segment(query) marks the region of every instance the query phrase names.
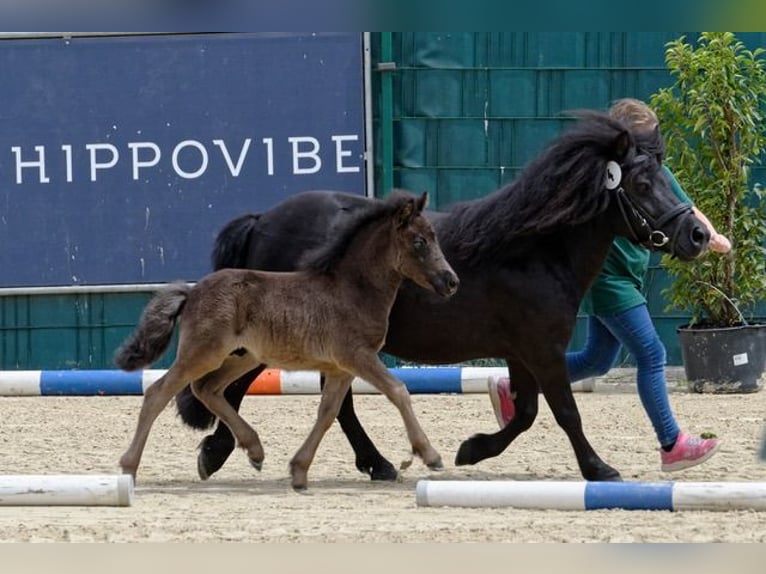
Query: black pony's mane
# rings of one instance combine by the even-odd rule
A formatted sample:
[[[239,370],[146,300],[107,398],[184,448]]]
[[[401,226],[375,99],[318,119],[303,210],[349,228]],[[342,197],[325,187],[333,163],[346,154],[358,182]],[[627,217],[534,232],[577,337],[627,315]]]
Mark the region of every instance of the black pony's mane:
[[[523,236],[548,233],[563,226],[574,226],[590,220],[604,211],[610,200],[604,186],[606,165],[609,160],[619,160],[614,145],[619,135],[625,132],[629,144],[628,153],[635,153],[636,141],[624,124],[605,113],[593,111],[576,111],[569,114],[579,119],[558,137],[538,156],[525,166],[521,174],[511,183],[483,198],[457,204],[449,211],[457,224],[448,230],[450,242],[466,260],[493,257],[506,249],[509,242]],[[653,136],[644,136],[641,141],[642,148],[658,152],[663,150],[659,132]],[[503,230],[502,236],[488,236],[486,230]]]
[[[402,190],[394,190],[388,198],[382,200],[378,199],[369,199],[368,206],[355,212],[342,226],[332,231],[332,239],[316,248],[309,251],[300,259],[297,268],[302,270],[320,273],[328,273],[336,267],[348,250],[349,246],[359,233],[370,225],[383,219],[393,216],[404,203],[413,199],[413,195]]]

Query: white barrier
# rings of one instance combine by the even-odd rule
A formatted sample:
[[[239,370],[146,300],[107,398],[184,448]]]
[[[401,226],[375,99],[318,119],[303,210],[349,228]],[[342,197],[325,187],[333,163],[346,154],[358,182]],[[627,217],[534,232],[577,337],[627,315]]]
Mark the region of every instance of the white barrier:
[[[132,506],[134,491],[134,482],[132,476],[125,474],[116,475],[0,475],[0,506]]]

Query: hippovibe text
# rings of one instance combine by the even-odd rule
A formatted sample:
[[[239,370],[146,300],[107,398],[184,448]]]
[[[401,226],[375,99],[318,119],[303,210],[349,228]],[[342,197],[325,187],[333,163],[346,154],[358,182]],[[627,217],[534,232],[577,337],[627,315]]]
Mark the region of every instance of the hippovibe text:
[[[112,170],[127,163],[133,179],[137,181],[147,177],[151,170],[165,171],[168,167],[180,177],[186,179],[200,178],[207,172],[212,161],[223,161],[231,177],[239,177],[248,162],[257,162],[256,168],[267,175],[309,175],[331,170],[337,173],[359,173],[364,158],[362,152],[353,150],[360,137],[356,134],[338,134],[319,139],[312,136],[298,136],[281,138],[263,137],[255,145],[252,138],[246,138],[234,144],[223,139],[213,139],[205,142],[193,139],[186,139],[165,147],[153,141],[135,141],[117,145],[108,142],[88,143],[76,146],[71,144],[55,145],[11,146],[10,150],[15,164],[15,183],[49,183],[53,181],[69,183],[86,180],[95,182]]]

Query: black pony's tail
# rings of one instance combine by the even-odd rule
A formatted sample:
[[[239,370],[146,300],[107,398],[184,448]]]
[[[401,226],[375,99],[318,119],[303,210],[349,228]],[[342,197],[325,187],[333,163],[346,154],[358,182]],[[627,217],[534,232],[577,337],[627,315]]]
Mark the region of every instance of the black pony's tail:
[[[221,229],[216,238],[211,256],[211,262],[214,270],[226,268],[247,268],[247,262],[248,246],[251,234],[261,214],[245,214],[229,222]]]
[[[188,297],[188,293],[191,287],[182,283],[173,283],[150,300],[143,312],[135,330],[117,350],[114,359],[116,365],[124,371],[133,371],[148,366],[160,358],[170,344],[176,322],[182,311]]]
[[[245,214],[227,223],[219,232],[216,238],[211,256],[211,262],[214,270],[226,268],[246,268],[249,242],[253,231],[261,214]],[[183,423],[192,428],[203,430],[211,427],[216,422],[216,416],[201,403],[191,391],[191,387],[187,385],[176,395],[175,400],[177,412]]]

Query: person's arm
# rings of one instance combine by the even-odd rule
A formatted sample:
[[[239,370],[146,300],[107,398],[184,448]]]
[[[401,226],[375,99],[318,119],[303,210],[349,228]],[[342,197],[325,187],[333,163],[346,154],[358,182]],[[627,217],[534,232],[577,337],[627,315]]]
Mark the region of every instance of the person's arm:
[[[715,228],[705,215],[695,206],[693,206],[693,213],[708,229],[710,233],[709,249],[718,253],[728,253],[731,249],[731,244],[729,239],[725,236],[717,232]]]
[[[727,237],[718,233],[713,225],[709,220],[693,203],[681,186],[670,169],[663,165],[663,170],[669,181],[672,190],[677,197],[683,201],[692,205],[693,213],[707,228],[711,236],[708,248],[716,253],[728,253],[731,249],[731,243]]]

